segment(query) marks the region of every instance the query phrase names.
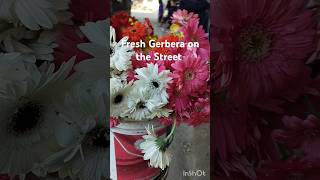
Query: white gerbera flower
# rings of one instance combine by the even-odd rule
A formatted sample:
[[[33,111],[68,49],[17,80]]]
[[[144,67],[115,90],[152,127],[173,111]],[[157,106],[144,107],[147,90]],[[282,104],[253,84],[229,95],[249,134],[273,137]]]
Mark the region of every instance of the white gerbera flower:
[[[121,82],[126,83],[127,81],[128,76],[128,72],[126,71],[119,71],[115,69],[113,69],[110,73],[112,78],[115,78],[120,80]]]
[[[2,79],[2,81],[7,80],[23,80],[28,76],[30,75],[26,68],[26,67],[23,61],[23,58],[20,53],[0,53],[0,79]]]
[[[56,133],[59,144],[64,148],[46,159],[42,166],[50,171],[58,171],[60,178],[70,177],[71,179],[90,180],[95,180],[108,179],[109,175],[109,130],[107,116],[106,112],[107,106],[106,88],[100,89],[105,86],[105,82],[101,80],[101,81],[95,83],[91,86],[84,87],[80,86],[73,91],[70,95],[66,96],[64,104],[57,107],[60,119],[64,125],[56,129]]]
[[[142,120],[151,119],[149,118],[153,116],[153,111],[160,108],[164,106],[164,105],[161,101],[157,96],[152,96],[150,92],[146,88],[137,86],[136,85],[130,93],[129,92],[128,103],[128,111],[125,113],[128,118],[135,120]]]
[[[29,44],[26,45],[29,46],[32,51],[29,55],[28,53],[27,55],[32,56],[34,56],[36,60],[53,61],[54,59],[53,55],[54,51],[54,47],[55,48],[59,46],[54,42],[56,37],[54,32],[50,31],[42,31],[39,36],[39,37],[36,41],[32,42]]]
[[[111,26],[110,27],[110,45],[112,49],[117,43],[116,40],[116,33],[115,29]]]
[[[145,86],[146,87],[151,91],[152,95],[160,96],[160,98],[163,103],[167,103],[168,101],[168,95],[166,91],[167,86],[168,88],[168,84],[172,79],[172,78],[168,76],[171,72],[168,70],[164,70],[159,73],[158,69],[158,65],[156,64],[149,63],[148,65],[147,63],[147,67],[136,69],[137,76],[136,74],[136,77],[140,80],[137,80],[137,84],[141,86]]]
[[[0,162],[5,162],[0,164],[0,174],[19,175],[23,176],[31,171],[37,174],[38,164],[42,162],[46,157],[57,150],[57,146],[52,129],[56,124],[56,117],[53,109],[53,105],[58,99],[67,84],[66,79],[72,68],[74,61],[73,59],[64,64],[54,73],[54,65],[50,66],[47,72],[42,74],[35,65],[30,64],[26,67],[29,75],[23,81],[13,81],[1,86],[0,93],[0,140],[1,144],[0,149]]]
[[[170,115],[173,111],[173,110],[165,108],[159,108],[155,109],[150,117],[150,119],[165,117],[169,117]]]
[[[17,52],[21,53],[24,57],[24,61],[33,63],[37,60],[53,61],[54,59],[53,55],[54,49],[58,45],[54,43],[55,37],[55,33],[51,31],[45,31],[37,32],[28,30],[23,27],[14,28],[6,29],[0,34],[0,42],[3,44],[0,47],[1,51],[10,53],[13,52]]]
[[[123,37],[117,44],[116,39],[116,34],[115,30],[111,25],[110,27],[110,44],[111,50],[110,55],[111,53],[111,58],[110,67],[115,71],[125,71],[131,68],[132,62],[131,63],[131,58],[134,54],[133,48],[125,45],[128,41],[128,37]]]
[[[149,160],[149,164],[153,167],[157,168],[161,168],[163,170],[169,165],[171,158],[171,154],[168,152],[167,147],[168,149],[168,144],[166,140],[156,135],[153,127],[148,126],[146,129],[148,134],[143,136],[144,140],[140,145],[140,149],[141,147],[143,154],[144,152],[144,160]]]
[[[110,101],[110,112],[111,116],[116,117],[121,117],[124,112],[128,110],[127,105],[129,91],[131,90],[131,83],[127,84],[123,84],[120,79],[115,78],[111,78],[110,81],[110,94],[111,92]]]
[[[104,21],[90,22],[86,23],[85,26],[81,26],[80,29],[91,42],[92,43],[82,43],[78,45],[78,48],[87,53],[93,56],[93,58],[82,61],[75,67],[76,71],[88,74],[94,77],[99,77],[97,78],[105,77],[107,69],[109,69],[109,65],[107,60],[110,58],[109,51],[108,43],[109,39],[109,21],[103,20]]]
[[[134,49],[130,46],[124,45],[125,44],[128,42],[128,37],[123,37],[119,42],[115,44],[115,45],[111,50],[110,66],[112,69],[116,69],[119,71],[125,71],[131,68],[132,63],[131,61],[131,57],[136,53],[132,50]]]
[[[38,30],[42,28],[52,29],[54,25],[60,22],[64,22],[69,21],[70,17],[72,16],[70,12],[68,12],[70,0],[31,0],[27,1],[23,0],[0,0],[0,19],[3,19],[9,22],[17,23],[21,23],[28,28],[32,30]]]
[[[52,56],[53,50],[56,46],[54,43],[55,37],[55,33],[51,31],[45,30],[47,31],[31,31],[23,27],[19,26],[17,27],[7,22],[0,22],[0,40],[1,44],[0,48],[2,52],[17,52],[27,55],[24,57],[33,57],[28,61],[34,62],[36,58],[41,60],[45,60],[52,61],[54,57]]]

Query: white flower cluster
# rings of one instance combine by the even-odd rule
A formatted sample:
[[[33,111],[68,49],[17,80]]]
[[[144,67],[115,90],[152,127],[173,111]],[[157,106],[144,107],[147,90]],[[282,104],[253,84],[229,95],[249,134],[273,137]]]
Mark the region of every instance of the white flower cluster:
[[[110,113],[112,117],[120,118],[124,120],[135,120],[140,121],[163,117],[168,117],[172,111],[165,107],[168,103],[168,94],[166,90],[171,81],[171,77],[169,77],[170,71],[165,69],[159,73],[158,64],[148,63],[146,67],[134,69],[133,70],[131,58],[135,53],[131,46],[123,46],[123,44],[127,44],[128,37],[124,37],[118,42],[116,42],[115,31],[112,26],[110,29],[110,44],[111,48],[110,71],[111,76],[110,83]],[[127,78],[129,73],[132,73],[137,80],[128,82]]]
[[[88,180],[109,179],[109,125],[106,112],[107,106],[107,95],[106,74],[108,53],[107,46],[109,35],[108,21],[89,22],[80,28],[81,32],[91,42],[79,44],[78,48],[85,52],[90,54],[93,58],[85,60],[74,66],[75,57],[58,61],[66,61],[56,68],[54,64],[55,60],[53,53],[58,45],[55,43],[58,24],[65,23],[70,24],[72,15],[69,11],[69,0],[0,0],[0,137],[0,174],[7,174],[14,179],[16,175],[21,179],[25,179],[30,172],[38,176],[44,176],[52,172],[58,172],[60,178],[66,178]]]
[[[56,35],[53,29],[57,23],[71,23],[70,18],[73,15],[68,11],[70,0],[31,0],[27,1],[23,0],[0,0],[0,52],[10,53],[13,52],[20,52],[24,57],[24,61],[34,62],[37,60],[53,61],[53,49],[57,46],[54,41]]]

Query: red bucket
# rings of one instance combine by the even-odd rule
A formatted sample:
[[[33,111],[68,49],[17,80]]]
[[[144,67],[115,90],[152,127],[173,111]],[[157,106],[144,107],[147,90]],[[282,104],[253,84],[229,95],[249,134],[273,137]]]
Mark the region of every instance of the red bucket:
[[[161,171],[159,168],[155,168],[149,167],[149,161],[143,160],[143,154],[135,145],[138,140],[143,140],[142,136],[148,133],[145,131],[146,123],[134,122],[136,123],[123,124],[114,129],[113,133],[116,139],[114,141],[114,145],[116,161],[117,176],[117,180],[149,180],[159,176]],[[162,136],[166,131],[165,127],[158,125],[156,129],[157,135]],[[139,135],[133,135],[137,133]],[[126,129],[129,127],[131,129]],[[125,131],[121,130],[125,129]],[[134,131],[134,133],[130,132]]]

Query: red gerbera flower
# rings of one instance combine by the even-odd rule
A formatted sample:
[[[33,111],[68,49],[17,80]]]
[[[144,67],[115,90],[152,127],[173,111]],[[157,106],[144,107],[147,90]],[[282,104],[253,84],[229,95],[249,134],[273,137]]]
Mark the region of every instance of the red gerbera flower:
[[[123,38],[124,36],[128,36],[129,37],[129,41],[133,42],[137,42],[138,41],[143,40],[145,39],[147,34],[146,27],[141,23],[137,21],[138,22],[135,22],[133,26],[130,26],[123,30],[122,34]]]
[[[215,0],[213,7],[213,32],[212,36],[215,43],[215,51],[213,55],[217,57],[215,68],[215,78],[221,79],[220,87],[228,89],[228,96],[237,102],[244,103],[256,101],[261,98],[280,96],[285,96],[288,89],[292,90],[304,85],[309,75],[307,67],[304,62],[311,54],[315,48],[315,23],[311,12],[304,8],[306,2],[299,0],[270,0],[266,1],[246,0],[245,3],[241,0]]]
[[[116,31],[116,37],[118,42],[123,36],[122,34],[123,30],[130,26],[132,26],[136,21],[136,19],[135,18],[130,16],[127,12],[123,11],[122,11],[115,13],[111,18],[111,25]]]

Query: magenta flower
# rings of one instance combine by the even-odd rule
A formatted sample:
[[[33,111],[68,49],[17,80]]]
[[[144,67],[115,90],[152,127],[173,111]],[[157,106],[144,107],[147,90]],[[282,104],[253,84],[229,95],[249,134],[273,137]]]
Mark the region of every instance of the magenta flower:
[[[178,88],[177,80],[174,79],[172,83],[169,84],[168,92],[169,96],[169,104],[170,108],[174,110],[180,118],[181,117],[185,115],[191,106],[191,99],[185,92]]]
[[[187,24],[190,21],[188,20],[194,19],[198,20],[199,19],[198,14],[194,14],[193,12],[188,13],[188,11],[186,10],[182,10],[178,9],[180,10],[175,11],[172,16],[172,23],[174,23],[178,24],[182,26]]]
[[[206,33],[201,25],[199,25],[199,20],[194,18],[192,19],[190,19],[186,25],[181,28],[181,30],[183,33],[184,37],[183,40],[187,43],[185,44],[192,43],[198,43],[199,46],[198,47],[194,46],[192,47],[188,47],[189,50],[193,51],[199,56],[200,56],[203,61],[208,61],[210,52],[210,46],[208,38],[208,34]]]
[[[280,96],[284,96],[287,90],[292,90],[300,87],[306,80],[309,74],[308,67],[304,64],[315,48],[315,23],[311,12],[304,8],[305,2],[300,0],[270,0],[266,1],[248,0],[244,1],[240,0],[215,0],[212,11],[213,25],[213,54],[216,58],[215,73],[214,78],[220,79],[220,88],[227,88],[228,92],[228,96],[237,102],[243,103],[256,101],[261,98]]]
[[[276,129],[272,134],[273,138],[278,142],[284,144],[289,147],[292,148],[296,148],[300,147],[305,143],[309,143],[315,140],[320,133],[319,131],[320,125],[320,120],[316,117],[314,115],[310,115],[304,120],[299,118],[295,116],[284,116],[282,120],[283,123],[285,127],[285,129]]]
[[[249,114],[244,110],[240,110],[230,105],[224,104],[226,105],[216,105],[213,109],[212,114],[214,121],[214,129],[213,134],[214,142],[214,147],[213,149],[216,157],[217,155],[220,159],[225,161],[229,159],[232,154],[240,152],[248,147],[251,139],[250,129],[251,129],[247,120]]]
[[[199,57],[195,57],[191,55],[187,56],[184,56],[182,61],[177,61],[173,64],[171,65],[174,70],[173,71],[173,78],[175,79],[177,83],[177,87],[183,90],[185,94],[189,94],[199,90],[200,89],[207,84],[207,81],[209,77],[209,68],[208,64]]]
[[[304,120],[294,116],[285,116],[282,121],[286,129],[278,129],[274,131],[272,135],[276,141],[284,145],[289,148],[302,150],[304,155],[301,159],[308,162],[315,164],[315,163],[320,166],[320,157],[319,153],[320,149],[320,119],[313,115],[310,115]]]
[[[286,161],[268,161],[262,164],[262,166],[258,169],[257,170],[257,179],[260,180],[292,180],[294,179],[299,180],[297,179],[306,180],[315,180],[320,179],[320,177],[319,166],[303,161],[297,160],[288,160]]]
[[[188,118],[186,122],[190,125],[193,126],[197,126],[203,123],[207,123],[209,122],[210,110],[210,103],[208,98],[198,98],[194,103],[192,107],[192,111],[190,114],[190,118]]]

